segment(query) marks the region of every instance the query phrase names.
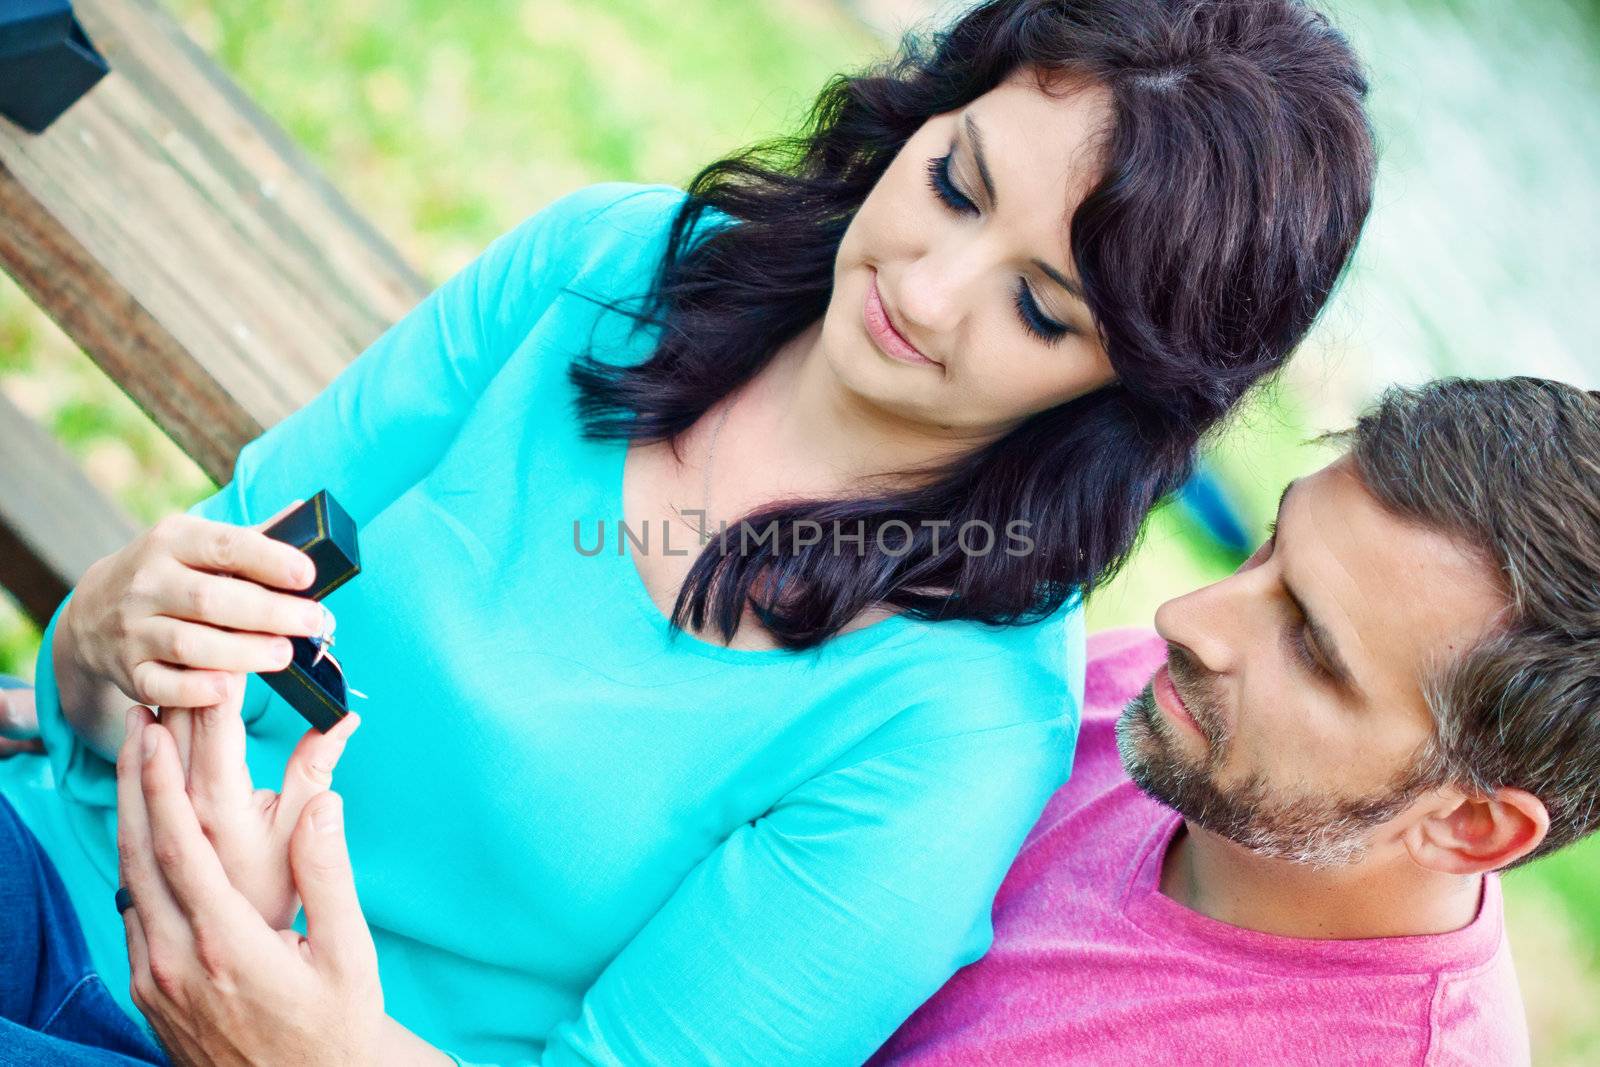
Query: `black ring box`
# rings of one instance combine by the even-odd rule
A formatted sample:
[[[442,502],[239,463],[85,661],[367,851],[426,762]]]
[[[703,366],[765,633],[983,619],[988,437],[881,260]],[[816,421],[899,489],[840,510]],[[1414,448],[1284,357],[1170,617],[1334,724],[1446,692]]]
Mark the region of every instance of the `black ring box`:
[[[320,601],[360,572],[356,527],[350,516],[326,490],[322,490],[264,531],[269,536],[300,549],[312,559],[317,573],[311,587],[296,594]],[[290,637],[294,651],[292,663],[282,671],[260,673],[263,680],[320,731],[326,732],[348,713],[348,687],[339,668],[326,655],[317,663],[318,645],[305,637]]]

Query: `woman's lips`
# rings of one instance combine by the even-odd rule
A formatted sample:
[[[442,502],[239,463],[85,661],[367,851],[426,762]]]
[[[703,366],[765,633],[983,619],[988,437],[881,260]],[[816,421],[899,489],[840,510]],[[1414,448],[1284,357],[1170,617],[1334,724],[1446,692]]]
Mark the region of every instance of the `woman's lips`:
[[[1152,691],[1158,705],[1169,717],[1191,729],[1205,739],[1209,740],[1180,697],[1172,683],[1167,665],[1163,664],[1155,674],[1152,680]]]
[[[881,301],[876,283],[877,271],[872,271],[864,306],[864,319],[868,333],[885,354],[902,362],[925,365],[942,366],[921,353],[895,329]]]

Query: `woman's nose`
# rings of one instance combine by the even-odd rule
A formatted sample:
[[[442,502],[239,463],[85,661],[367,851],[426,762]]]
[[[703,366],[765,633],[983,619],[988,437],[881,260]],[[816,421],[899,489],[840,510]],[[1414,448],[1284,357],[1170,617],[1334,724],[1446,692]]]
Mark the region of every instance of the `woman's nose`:
[[[954,336],[978,296],[985,271],[983,254],[972,241],[957,238],[940,242],[931,247],[902,273],[898,292],[889,298],[894,301],[908,331],[925,337]]]

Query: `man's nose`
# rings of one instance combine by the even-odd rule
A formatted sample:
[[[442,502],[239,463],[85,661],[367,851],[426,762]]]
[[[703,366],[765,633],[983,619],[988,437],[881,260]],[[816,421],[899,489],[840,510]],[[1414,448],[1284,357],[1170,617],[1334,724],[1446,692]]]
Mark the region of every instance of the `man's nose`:
[[[1254,572],[1246,570],[1165,602],[1155,611],[1155,627],[1163,639],[1186,648],[1201,667],[1215,674],[1228,674],[1237,667],[1242,651],[1263,636],[1253,632],[1253,620],[1262,614],[1250,608],[1254,594],[1250,579]]]

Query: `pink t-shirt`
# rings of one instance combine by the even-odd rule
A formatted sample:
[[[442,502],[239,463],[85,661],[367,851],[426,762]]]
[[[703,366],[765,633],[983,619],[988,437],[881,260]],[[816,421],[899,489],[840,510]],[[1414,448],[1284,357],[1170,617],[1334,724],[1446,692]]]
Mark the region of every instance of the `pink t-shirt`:
[[[868,1063],[872,1065],[1025,1064],[1516,1065],[1530,1061],[1525,1018],[1503,926],[1500,882],[1487,876],[1479,916],[1464,929],[1440,935],[1338,941],[1289,938],[1234,927],[1185,908],[1158,891],[1161,863],[1181,819],[1136,788],[1122,770],[1112,729],[1118,714],[1165,658],[1165,645],[1148,629],[1100,633],[1090,639],[1084,715],[1072,778],[1051,800],[995,898],[993,946],[982,959],[962,969],[903,1025]]]

